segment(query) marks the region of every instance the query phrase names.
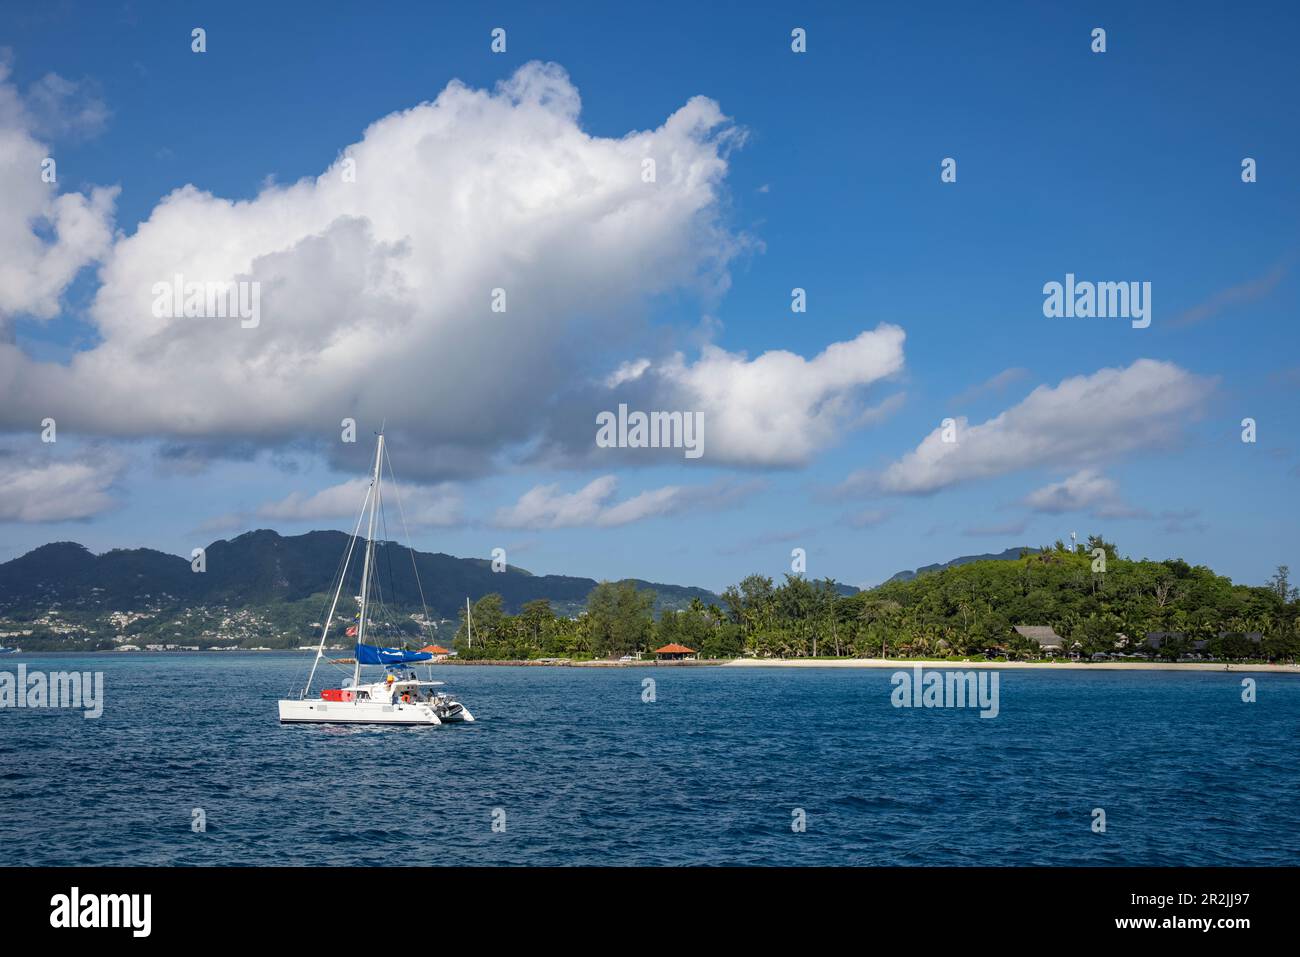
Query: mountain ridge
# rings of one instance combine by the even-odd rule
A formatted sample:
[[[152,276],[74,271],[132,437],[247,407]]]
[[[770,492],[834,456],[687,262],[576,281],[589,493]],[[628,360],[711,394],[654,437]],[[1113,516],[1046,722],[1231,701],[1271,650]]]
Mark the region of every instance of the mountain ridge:
[[[330,586],[350,536],[339,530],[317,530],[287,536],[270,529],[253,529],[229,539],[215,539],[205,549],[206,573],[195,573],[188,558],[150,548],[112,548],[97,554],[81,543],[66,541],[46,543],[0,565],[0,610],[23,600],[69,602],[96,596],[129,610],[168,596],[180,601],[220,602],[298,600]],[[466,596],[473,600],[493,592],[501,593],[507,610],[517,610],[524,602],[543,597],[570,611],[581,608],[598,579],[568,575],[538,575],[520,566],[508,565],[502,572],[494,572],[491,560],[409,549],[393,541],[376,542],[376,559],[386,561],[391,576],[393,557],[399,560],[393,584],[399,603],[418,604],[420,594],[408,572],[413,551],[430,610],[443,617],[455,617]],[[656,610],[686,607],[695,596],[705,603],[721,603],[721,595],[701,587],[630,579],[639,587],[656,590]],[[881,584],[912,580],[919,576],[978,561],[1015,559],[1039,549],[1017,545],[1000,552],[964,556],[895,573]],[[845,596],[860,590],[837,583],[837,591]]]
[[[979,561],[996,560],[1017,560],[1023,553],[1036,554],[1040,549],[1027,546],[1015,546],[998,553],[987,553],[976,555],[961,556],[945,563],[936,563],[920,567],[916,569],[897,572],[881,584],[887,584],[898,581],[910,581],[923,574],[933,573],[954,567]]]
[[[0,565],[0,608],[36,602],[85,603],[127,611],[170,598],[178,602],[249,602],[298,601],[332,587],[350,536],[340,531],[317,530],[288,537],[266,528],[211,542],[204,551],[205,572],[193,572],[189,559],[148,548],[116,548],[97,554],[77,542],[52,542]],[[566,610],[580,607],[599,580],[580,576],[540,575],[514,565],[494,572],[490,560],[423,552],[388,541],[376,542],[375,557],[380,590],[400,605],[419,606],[422,595],[412,571],[412,554],[431,614],[454,618],[468,596],[472,601],[492,592],[501,594],[508,609],[516,610],[528,601],[544,597]],[[704,588],[630,579],[640,588],[655,589],[659,607],[685,607],[696,596],[706,603],[720,602],[719,596]],[[359,562],[349,569],[349,584],[359,584]]]

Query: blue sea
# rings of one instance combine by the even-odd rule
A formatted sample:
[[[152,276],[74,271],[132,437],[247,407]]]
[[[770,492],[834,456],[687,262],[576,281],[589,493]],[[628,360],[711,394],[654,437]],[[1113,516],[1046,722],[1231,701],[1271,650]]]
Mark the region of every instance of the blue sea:
[[[441,667],[434,673],[479,719],[476,724],[415,729],[280,726],[275,701],[305,677],[309,653],[7,655],[0,670],[103,671],[105,688],[103,717],[87,721],[79,711],[0,709],[0,841],[7,865],[272,865],[327,863],[390,865],[1294,865],[1300,862],[1300,675],[1257,675],[1257,702],[1242,702],[1242,673],[1002,671],[999,716],[982,720],[975,709],[894,708],[889,669]],[[1105,811],[1106,831],[1093,833],[1095,808]],[[654,678],[654,702],[643,701],[644,678]],[[202,809],[206,831],[194,832],[195,809]],[[801,810],[807,829],[791,829]]]

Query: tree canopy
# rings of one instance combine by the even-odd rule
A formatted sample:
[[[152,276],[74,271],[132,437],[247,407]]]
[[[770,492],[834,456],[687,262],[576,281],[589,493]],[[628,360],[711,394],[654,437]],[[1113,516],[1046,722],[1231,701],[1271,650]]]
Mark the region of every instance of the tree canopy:
[[[462,656],[519,659],[554,656],[603,657],[643,654],[670,642],[688,646],[707,658],[740,656],[787,657],[821,656],[890,657],[997,655],[1038,656],[1038,646],[1015,633],[1014,625],[1046,625],[1082,654],[1145,650],[1171,659],[1187,653],[1198,640],[1215,657],[1293,659],[1300,650],[1300,600],[1284,565],[1264,586],[1237,585],[1208,569],[1176,558],[1159,561],[1121,557],[1115,545],[1094,534],[1077,552],[1061,542],[1013,561],[982,561],[954,566],[847,596],[840,594],[834,581],[787,574],[779,584],[766,575],[751,575],[723,590],[721,607],[694,599],[687,608],[653,616],[655,594],[630,582],[600,582],[589,594],[585,612],[573,618],[555,616],[546,600],[529,602],[518,616],[503,614],[500,596],[486,595],[473,608],[474,648],[468,648],[463,620],[455,642]],[[1149,632],[1166,633],[1159,649],[1144,648]]]

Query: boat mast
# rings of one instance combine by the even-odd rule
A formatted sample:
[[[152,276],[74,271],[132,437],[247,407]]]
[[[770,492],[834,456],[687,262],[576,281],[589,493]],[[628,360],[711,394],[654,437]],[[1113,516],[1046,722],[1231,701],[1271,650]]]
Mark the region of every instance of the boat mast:
[[[467,617],[467,625],[468,645],[469,649],[472,649],[472,618],[470,606],[470,600],[468,595],[466,599]]]
[[[364,644],[365,632],[367,620],[367,605],[374,540],[375,515],[379,499],[380,476],[384,438],[382,431],[378,435],[376,456],[371,485],[370,510],[362,576],[357,638],[357,645]],[[353,687],[359,685],[360,671],[360,662],[358,656],[355,661]]]
[[[360,526],[370,499],[371,489],[368,489],[355,525],[339,578],[339,582],[327,616],[323,625],[320,642],[307,684],[302,693],[302,698],[306,698],[310,691],[314,676],[324,652],[326,638],[336,610],[347,575]]]

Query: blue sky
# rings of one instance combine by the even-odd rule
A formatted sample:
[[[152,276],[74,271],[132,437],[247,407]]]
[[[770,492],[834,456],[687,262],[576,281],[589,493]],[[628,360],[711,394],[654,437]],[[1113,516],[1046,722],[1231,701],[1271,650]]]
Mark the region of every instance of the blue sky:
[[[595,5],[500,5],[464,12],[396,2],[325,13],[310,4],[52,4],[0,13],[0,46],[8,49],[0,132],[24,137],[0,184],[17,269],[0,277],[3,416],[0,560],[55,539],[179,552],[251,528],[351,527],[343,506],[365,454],[337,447],[339,417],[355,403],[362,443],[386,415],[398,477],[418,478],[427,521],[412,531],[417,548],[486,557],[496,546],[533,571],[722,586],[754,571],[780,576],[801,546],[809,574],[862,585],[929,561],[1100,531],[1133,556],[1181,556],[1252,583],[1295,558],[1300,366],[1295,325],[1300,265],[1296,50],[1300,17],[1288,4],[942,4],[866,11],[853,5],[660,4],[634,13]],[[254,274],[271,290],[264,325],[240,333],[142,332],[134,318],[152,280],[173,275],[172,248],[202,280]],[[625,400],[700,412],[707,448],[699,461],[590,447],[591,413]],[[1151,282],[1152,325],[1139,330],[1122,318],[1045,318],[1042,287],[1069,272],[1084,280]],[[481,275],[506,275],[521,317],[463,316]],[[616,165],[641,150],[662,162],[654,199],[624,199]],[[340,199],[318,186],[353,144],[362,144],[363,196]],[[453,80],[468,88],[437,111],[394,118],[390,140],[364,139],[371,124],[436,99]],[[103,237],[51,219],[59,196],[80,195]],[[708,98],[727,119],[665,126],[696,97]],[[25,178],[27,156],[57,158],[57,186]],[[843,370],[813,359],[831,346],[857,342]],[[610,372],[642,359],[649,369],[634,382],[608,386]],[[886,356],[882,323],[904,333],[897,363]],[[933,444],[944,418],[958,419],[953,450]],[[603,198],[599,216],[578,199],[576,181]],[[58,420],[58,442],[38,441],[45,414]],[[389,268],[412,288],[394,291],[374,275]],[[791,288],[807,289],[808,312],[791,313]],[[807,29],[807,53],[790,51],[792,28]],[[957,159],[957,182],[940,182],[943,158]],[[1242,158],[1257,160],[1258,182],[1242,183]],[[207,30],[207,53],[191,52],[193,27]],[[490,51],[492,28],[507,30],[507,52]],[[1241,442],[1242,418],[1256,419],[1258,441]],[[1106,28],[1106,52],[1090,51],[1092,28]],[[101,187],[118,187],[107,208],[89,198]],[[343,327],[342,358],[323,351]],[[313,259],[321,235],[336,258]],[[627,136],[656,130],[644,150]],[[926,467],[927,440],[943,461]]]

